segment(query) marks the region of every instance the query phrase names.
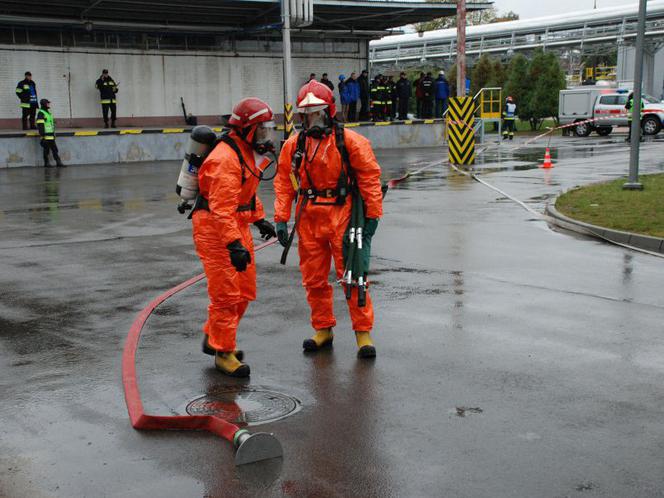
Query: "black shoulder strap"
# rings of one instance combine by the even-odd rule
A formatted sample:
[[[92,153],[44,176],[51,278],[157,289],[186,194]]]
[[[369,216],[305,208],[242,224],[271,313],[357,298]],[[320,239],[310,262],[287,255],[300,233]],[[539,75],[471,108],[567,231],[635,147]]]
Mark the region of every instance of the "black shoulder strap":
[[[343,165],[344,166],[348,176],[352,176],[352,168],[348,151],[345,145],[345,131],[343,126],[338,123],[336,123],[334,127],[335,133],[335,139],[337,148],[341,156]],[[344,169],[342,167],[342,172]]]
[[[294,154],[293,159],[294,164],[293,165],[298,172],[304,157],[306,146],[306,135],[304,131],[300,131],[297,138],[296,145],[296,149]]]
[[[336,201],[340,204],[343,204],[347,195],[354,184],[354,179],[348,151],[345,145],[345,131],[343,126],[338,123],[334,124],[335,139],[336,145],[342,159],[342,165],[337,184],[337,190],[339,194]]]
[[[299,181],[300,171],[301,166],[304,158],[306,154],[306,135],[303,130],[298,133],[296,143],[296,148],[291,160],[291,168],[293,172]],[[310,183],[311,188],[315,188],[314,187],[305,163],[305,167],[304,170],[307,176]]]
[[[234,140],[226,133],[222,133],[215,144],[215,146],[222,142],[228,145],[236,154],[238,158],[241,165],[242,173],[242,183],[244,184],[246,180],[245,170],[247,166],[245,162],[241,152],[238,146]]]

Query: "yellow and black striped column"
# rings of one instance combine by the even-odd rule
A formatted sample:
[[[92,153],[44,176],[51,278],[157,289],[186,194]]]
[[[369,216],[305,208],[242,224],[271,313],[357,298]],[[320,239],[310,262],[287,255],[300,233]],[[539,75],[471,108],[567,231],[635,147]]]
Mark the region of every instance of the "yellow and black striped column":
[[[475,108],[472,97],[454,97],[449,99],[449,110],[447,116],[448,148],[449,150],[449,162],[458,165],[467,165],[474,164],[475,156],[474,116]]]
[[[284,140],[286,140],[290,137],[293,132],[294,128],[294,118],[293,105],[290,103],[286,103],[284,106]]]

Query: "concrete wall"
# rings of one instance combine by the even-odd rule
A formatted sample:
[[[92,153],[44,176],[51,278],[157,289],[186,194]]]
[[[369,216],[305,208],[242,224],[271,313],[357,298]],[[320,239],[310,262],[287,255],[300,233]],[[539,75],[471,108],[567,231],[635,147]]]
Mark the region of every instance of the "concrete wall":
[[[51,48],[35,46],[0,45],[0,128],[16,127],[20,113],[14,88],[27,69],[32,72],[40,98],[47,98],[53,102],[53,108],[59,127],[100,125],[99,93],[93,85],[105,67],[119,84],[118,105],[119,125],[179,124],[182,120],[180,97],[184,98],[187,110],[197,116],[209,116],[216,123],[218,115],[230,113],[233,103],[246,96],[257,96],[266,100],[279,113],[283,104],[282,76],[283,72],[281,55],[274,50],[235,53],[226,51],[212,52],[68,48]],[[361,41],[296,43],[293,57],[295,93],[311,72],[319,75],[326,71],[334,81],[340,73],[358,72],[367,64],[366,44]]]
[[[63,161],[68,164],[98,164],[124,162],[175,160],[182,159],[184,146],[188,137],[189,133],[146,133],[142,134],[109,135],[85,137],[77,136],[57,137],[57,144]],[[375,148],[393,148],[442,146],[443,140],[444,126],[442,122],[436,122],[432,124],[417,124],[407,125],[397,124],[386,126],[360,126],[352,129],[370,139]],[[37,137],[9,137],[0,139],[0,168],[28,166],[43,166],[42,151]]]

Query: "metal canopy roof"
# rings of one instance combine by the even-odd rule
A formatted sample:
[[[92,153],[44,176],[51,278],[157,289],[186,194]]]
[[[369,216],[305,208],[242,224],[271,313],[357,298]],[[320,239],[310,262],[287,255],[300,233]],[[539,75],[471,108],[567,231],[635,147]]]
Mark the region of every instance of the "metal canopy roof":
[[[115,29],[131,29],[194,32],[254,32],[258,29],[278,28],[280,21],[280,0],[154,0],[1,0],[0,5],[0,24],[9,25],[67,27]],[[456,6],[452,0],[448,3],[430,3],[425,1],[329,0],[314,0],[314,24],[305,30],[375,32],[455,14]],[[491,5],[486,3],[468,2],[468,10],[479,10]]]

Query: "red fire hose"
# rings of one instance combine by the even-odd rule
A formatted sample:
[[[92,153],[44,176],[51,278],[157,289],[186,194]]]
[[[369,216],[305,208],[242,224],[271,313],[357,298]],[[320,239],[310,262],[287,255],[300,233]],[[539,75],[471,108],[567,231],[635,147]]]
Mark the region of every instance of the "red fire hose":
[[[136,370],[136,355],[141,333],[148,319],[157,307],[172,296],[205,278],[204,272],[170,289],[153,299],[145,308],[141,310],[132,324],[125,342],[122,361],[122,379],[127,407],[132,427],[138,430],[204,430],[218,435],[231,442],[236,450],[234,462],[238,465],[282,456],[283,452],[279,441],[270,433],[252,433],[213,415],[186,415],[172,416],[154,415],[145,413],[141,399]],[[423,168],[413,173],[407,173],[400,178],[390,180],[387,185],[393,186],[427,168]],[[256,252],[275,243],[276,238],[255,247]]]

